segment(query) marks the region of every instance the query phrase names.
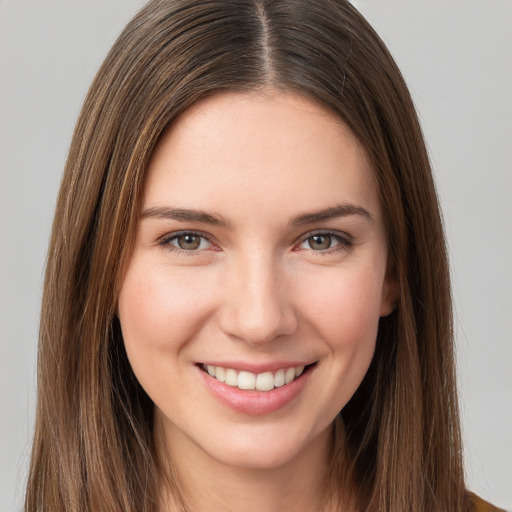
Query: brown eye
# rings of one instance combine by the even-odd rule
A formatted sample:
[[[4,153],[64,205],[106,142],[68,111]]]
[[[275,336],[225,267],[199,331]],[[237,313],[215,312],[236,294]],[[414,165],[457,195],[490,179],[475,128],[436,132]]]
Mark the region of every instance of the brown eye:
[[[308,238],[308,244],[311,249],[316,250],[325,250],[331,248],[332,238],[330,235],[318,234],[320,235],[314,235]]]
[[[347,251],[351,249],[352,245],[352,239],[349,234],[326,232],[318,232],[307,235],[305,235],[298,247],[297,250],[306,250],[323,255],[335,253],[341,251]]]
[[[198,249],[201,243],[201,237],[197,235],[191,234],[185,234],[179,236],[175,239],[179,248],[185,250],[194,250]]]
[[[206,236],[192,232],[181,232],[162,239],[159,245],[168,249],[171,250],[191,252],[196,252],[212,248],[212,244]]]

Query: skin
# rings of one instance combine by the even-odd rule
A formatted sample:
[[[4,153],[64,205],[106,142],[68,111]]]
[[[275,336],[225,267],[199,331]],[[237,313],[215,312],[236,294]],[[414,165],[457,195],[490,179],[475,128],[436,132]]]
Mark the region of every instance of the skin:
[[[137,378],[155,404],[156,435],[178,469],[186,500],[194,511],[230,510],[259,511],[295,510],[318,511],[325,498],[333,420],[359,386],[373,357],[379,318],[392,312],[396,287],[387,270],[387,243],[376,183],[363,149],[348,128],[330,112],[298,95],[270,90],[249,94],[225,93],[202,100],[186,112],[165,134],[154,152],[147,174],[141,215],[135,247],[123,282],[118,307],[127,354]],[[233,362],[262,366],[292,362],[314,363],[298,395],[279,409],[266,414],[251,414],[233,409],[214,396],[205,384],[206,375],[198,366],[204,362]],[[198,209],[224,222],[216,225],[207,218],[170,218],[172,209]],[[311,218],[293,223],[295,218],[342,205],[341,213],[325,220]]]

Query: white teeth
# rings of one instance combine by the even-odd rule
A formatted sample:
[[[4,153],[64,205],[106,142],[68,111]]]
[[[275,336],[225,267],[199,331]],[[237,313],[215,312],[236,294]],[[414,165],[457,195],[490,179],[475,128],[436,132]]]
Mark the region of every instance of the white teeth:
[[[256,376],[252,373],[245,371],[240,371],[238,375],[238,388],[246,390],[251,390],[255,388],[256,382]]]
[[[227,369],[225,373],[225,383],[230,386],[235,387],[238,385],[238,376],[235,370],[231,369]]]
[[[220,381],[221,382],[225,382],[226,378],[226,372],[224,368],[220,367],[216,367],[216,379]]]
[[[258,374],[256,380],[256,389],[260,391],[271,391],[274,387],[274,375],[270,372],[263,372],[265,373]]]
[[[285,384],[288,384],[293,381],[296,375],[296,371],[295,368],[288,368],[285,373]]]
[[[281,369],[277,371],[274,377],[274,385],[275,387],[279,387],[285,385],[285,370]]]
[[[292,367],[284,369],[280,369],[274,372],[269,371],[258,374],[246,371],[237,372],[236,370],[212,365],[203,365],[204,368],[210,376],[232,387],[237,387],[243,390],[249,390],[270,391],[276,387],[280,387],[290,383],[301,375],[304,370],[304,366]]]

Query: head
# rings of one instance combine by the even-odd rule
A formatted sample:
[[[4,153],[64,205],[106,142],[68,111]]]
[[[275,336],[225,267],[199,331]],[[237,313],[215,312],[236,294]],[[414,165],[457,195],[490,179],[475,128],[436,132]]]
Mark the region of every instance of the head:
[[[203,2],[156,0],[148,4],[124,30],[94,80],[77,124],[58,201],[47,270],[41,329],[38,429],[32,474],[65,468],[67,485],[48,486],[56,501],[78,504],[85,498],[77,483],[81,479],[87,481],[91,510],[100,496],[112,496],[111,507],[132,510],[150,507],[157,491],[144,493],[153,472],[161,471],[154,449],[152,403],[134,376],[126,355],[118,317],[119,296],[135,243],[149,162],[169,127],[203,100],[225,93],[252,94],[270,89],[304,98],[341,121],[360,144],[376,183],[387,243],[387,270],[393,283],[393,311],[381,319],[372,363],[362,383],[341,412],[347,431],[347,444],[362,505],[393,509],[435,510],[433,502],[454,503],[462,488],[452,348],[449,278],[440,214],[429,163],[414,106],[398,68],[375,32],[348,2],[330,0],[325,2],[252,0],[236,2],[220,0]],[[44,456],[45,450],[52,450],[51,439],[60,441],[57,456]]]

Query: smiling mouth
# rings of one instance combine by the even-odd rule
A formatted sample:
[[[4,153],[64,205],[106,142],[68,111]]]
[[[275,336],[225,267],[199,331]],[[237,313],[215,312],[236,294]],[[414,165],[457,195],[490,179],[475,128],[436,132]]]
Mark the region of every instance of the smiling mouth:
[[[257,374],[247,371],[238,371],[234,369],[203,364],[199,367],[214,379],[231,387],[236,387],[243,390],[269,391],[289,384],[305,373],[317,363],[308,364],[310,365],[285,368],[274,371],[268,371]]]

